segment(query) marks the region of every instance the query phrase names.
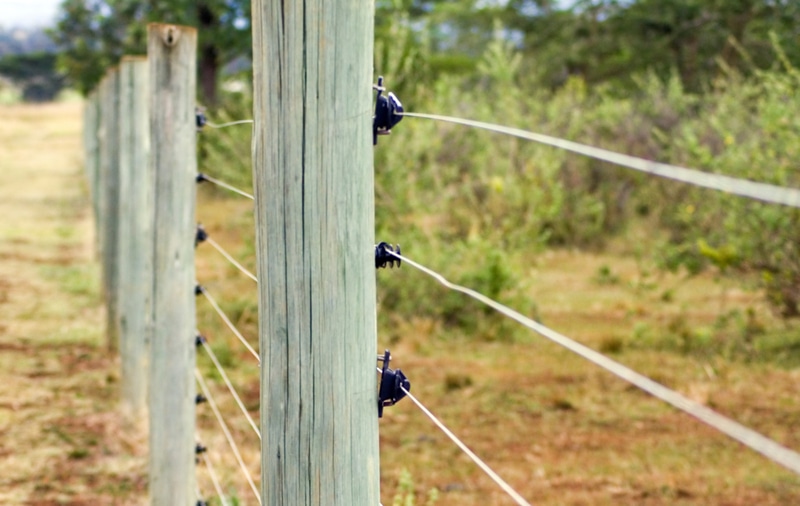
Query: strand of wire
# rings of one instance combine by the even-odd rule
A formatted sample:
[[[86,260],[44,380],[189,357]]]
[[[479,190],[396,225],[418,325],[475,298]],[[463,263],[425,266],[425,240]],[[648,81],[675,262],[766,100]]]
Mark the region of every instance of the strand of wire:
[[[202,339],[202,345],[235,400],[238,406],[246,418],[248,422],[257,436],[261,441],[261,434],[258,427],[252,418],[227,375],[218,359],[209,344]]]
[[[254,196],[251,194],[235,187],[220,180],[207,175],[202,173],[197,176],[199,181],[206,181],[210,183],[240,195],[249,199],[254,200]]]
[[[401,390],[405,393],[424,414],[429,417],[438,428],[452,441],[499,486],[520,505],[526,506],[530,506],[530,504],[470,449],[426,407],[420,401],[401,385],[400,386]],[[382,373],[382,369],[378,366],[376,369],[378,373]]]
[[[226,325],[243,344],[247,349],[256,359],[260,363],[261,360],[258,353],[248,342],[245,338],[232,322],[222,310],[216,301],[208,292],[206,288],[201,286],[200,291],[205,297]]]
[[[428,409],[413,395],[403,387],[399,386],[406,395],[435,425],[455,444],[505,492],[520,506],[531,506],[528,502],[472,451],[448,428]]]
[[[227,128],[227,127],[245,124],[252,124],[255,122],[252,120],[236,120],[238,121],[233,121],[220,124],[216,124],[211,122],[206,121],[205,126],[215,129]]]
[[[605,356],[600,353],[561,334],[473,290],[451,282],[440,274],[408,258],[389,251],[389,253],[435,279],[449,289],[460,292],[488,306],[548,339],[606,370],[657,398],[690,415],[775,462],[800,475],[800,454],[755,431],[700,404]]]
[[[254,282],[258,283],[258,280],[256,276],[242,265],[220,245],[210,237],[206,237],[205,242],[207,242],[232,264],[241,272],[246,276],[253,280]]]
[[[207,452],[202,458],[214,488],[220,500],[221,506],[228,506],[228,503],[223,492],[222,488],[214,468],[209,458]]]
[[[231,449],[243,473],[258,501],[259,505],[262,505],[260,494],[243,460],[236,444],[227,425],[224,420],[219,409],[210,392],[204,379],[198,369],[195,369],[195,376],[203,392],[217,419]]]
[[[439,115],[404,112],[404,116],[435,120],[479,128],[517,137],[562,149],[653,175],[766,202],[800,208],[800,189],[784,187],[737,178],[720,174],[706,172],[648,160],[558,138],[510,127],[471,120]]]

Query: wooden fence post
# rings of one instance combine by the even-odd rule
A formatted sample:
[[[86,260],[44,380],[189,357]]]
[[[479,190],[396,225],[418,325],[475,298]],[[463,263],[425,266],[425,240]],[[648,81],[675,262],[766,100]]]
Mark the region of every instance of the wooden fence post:
[[[112,351],[118,351],[118,320],[116,289],[117,283],[118,226],[119,210],[118,204],[119,192],[119,73],[117,68],[113,68],[107,74],[100,86],[101,106],[101,133],[99,152],[98,208],[99,222],[99,232],[102,267],[103,290],[106,306],[106,333],[108,349]]]
[[[153,308],[154,333],[151,345],[150,412],[150,461],[149,472],[151,504],[155,506],[183,506],[197,503],[195,471],[195,354],[194,337],[196,328],[195,295],[194,237],[196,228],[195,207],[197,163],[195,115],[197,31],[193,28],[152,23],[148,27],[148,44],[150,111],[151,169],[155,179],[154,193],[155,211],[153,274],[155,281]]]
[[[154,180],[149,163],[149,149],[150,143],[148,62],[146,58],[125,56],[120,65],[120,84],[121,88],[120,121],[119,268],[117,292],[118,301],[123,411],[139,430],[146,429],[147,385],[149,362],[149,347],[152,335],[153,262]]]
[[[99,141],[98,137],[100,125],[100,116],[99,91],[96,89],[86,97],[84,105],[84,122],[83,126],[84,138],[84,162],[87,180],[87,184],[95,222],[95,238],[97,241],[98,211],[98,188],[97,184],[99,172],[98,168],[99,162],[98,152],[99,148]]]
[[[379,501],[379,462],[376,375],[376,337],[374,243],[374,194],[372,164],[372,61],[374,1],[368,0],[309,0],[302,2],[253,1],[254,134],[253,153],[256,202],[261,372],[262,495],[264,505],[375,506]]]

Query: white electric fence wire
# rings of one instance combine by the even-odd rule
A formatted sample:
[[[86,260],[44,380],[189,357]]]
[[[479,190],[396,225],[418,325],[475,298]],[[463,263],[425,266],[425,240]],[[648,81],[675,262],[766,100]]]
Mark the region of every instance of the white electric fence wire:
[[[548,145],[646,173],[694,185],[721,191],[766,202],[800,208],[800,189],[784,187],[721,175],[648,160],[541,134],[514,128],[477,121],[440,115],[403,112],[404,116],[442,121],[474,127],[514,136]]]
[[[254,196],[251,194],[237,188],[222,181],[202,173],[202,181],[206,181],[223,188],[238,194],[254,201]]]
[[[205,242],[207,242],[214,248],[222,255],[239,270],[245,275],[257,283],[258,281],[256,276],[243,266],[215,241],[210,237],[206,237]]]
[[[430,276],[449,289],[460,292],[490,307],[530,329],[641,389],[659,399],[692,416],[779,464],[800,475],[800,454],[696,402],[605,356],[598,352],[559,333],[471,289],[450,282],[440,274],[416,262],[389,250],[387,252]]]
[[[252,120],[240,120],[236,121],[233,121],[220,124],[217,124],[206,121],[205,125],[211,128],[216,129],[226,128],[232,126],[244,124],[252,124],[255,122]]]
[[[248,422],[257,436],[261,441],[261,432],[249,413],[224,370],[224,369],[208,343],[203,340],[202,343],[203,347],[219,373],[230,392],[234,398],[238,406],[246,418]]]
[[[473,452],[429,410],[414,396],[407,390],[400,385],[401,389],[412,402],[452,441],[502,489],[520,506],[530,506],[530,504],[482,460]]]
[[[243,460],[236,444],[227,425],[224,420],[211,393],[206,384],[199,370],[195,368],[195,375],[198,382],[221,427],[229,445],[244,475],[257,499],[259,504],[262,504],[260,494]]]
[[[202,458],[214,488],[221,502],[222,506],[228,506],[228,504],[217,476],[213,466],[209,458],[207,452]]]
[[[255,350],[248,342],[222,310],[216,301],[208,292],[206,288],[201,286],[201,292],[206,298],[220,317],[228,327],[244,345],[248,350],[256,359],[260,364],[260,359],[259,355]]]
[[[428,409],[420,401],[401,385],[401,389],[425,415],[429,417],[438,428],[452,441],[501,488],[520,505],[527,506],[531,505],[481,459],[473,452],[448,428]],[[382,369],[377,366],[377,372],[382,374]]]

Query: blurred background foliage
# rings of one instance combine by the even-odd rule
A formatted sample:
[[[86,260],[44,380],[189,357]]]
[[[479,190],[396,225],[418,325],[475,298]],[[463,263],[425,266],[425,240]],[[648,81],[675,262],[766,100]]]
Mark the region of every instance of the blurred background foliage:
[[[653,0],[560,2],[547,0],[377,0],[375,28],[375,68],[410,111],[446,114],[523,128],[650,159],[781,185],[800,187],[797,138],[800,133],[800,43],[800,3],[790,0]],[[576,248],[600,251],[632,229],[647,230],[647,242],[634,247],[663,270],[691,276],[709,269],[762,292],[777,313],[787,319],[800,316],[800,212],[654,178],[536,144],[453,125],[408,118],[375,148],[377,239],[402,243],[404,251],[465,284],[535,316],[537,308],[523,274],[545,248]],[[173,1],[147,2],[65,0],[56,36],[66,50],[61,57],[62,66],[84,92],[92,88],[99,71],[127,50],[140,47],[143,22],[169,12],[189,13],[173,20],[202,26],[201,3],[212,13],[214,32],[201,33],[201,43],[224,46],[214,50],[213,95],[201,79],[200,95],[215,123],[251,117],[252,97],[249,69],[221,70],[233,60],[249,57],[249,2],[221,1],[197,2],[197,9],[177,9]],[[438,322],[432,333],[453,329],[489,340],[520,338],[519,332],[461,297],[432,295],[428,289],[388,276],[380,276],[381,332],[399,340],[403,322],[422,318]],[[250,132],[246,125],[201,135],[201,170],[243,186],[251,185]]]

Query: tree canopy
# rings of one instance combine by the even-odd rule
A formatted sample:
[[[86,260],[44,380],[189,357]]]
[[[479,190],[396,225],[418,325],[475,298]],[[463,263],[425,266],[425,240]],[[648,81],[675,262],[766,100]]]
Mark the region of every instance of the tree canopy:
[[[376,0],[376,71],[389,74],[389,70],[397,71],[392,81],[424,82],[445,73],[471,74],[490,41],[502,39],[524,56],[522,72],[544,86],[559,87],[571,76],[581,76],[589,85],[606,82],[630,85],[632,76],[645,71],[654,71],[664,79],[676,72],[687,91],[699,92],[720,73],[735,70],[744,74],[776,65],[775,46],[782,48],[788,61],[800,65],[800,47],[796,43],[796,26],[800,25],[800,3],[793,0],[577,0],[571,3],[552,0]],[[144,52],[146,22],[155,21],[180,23],[199,27],[199,66],[202,97],[213,104],[219,70],[224,63],[251,52],[250,0],[64,0],[57,27],[51,34],[63,49],[60,63],[79,90],[86,93],[97,83],[105,68],[114,64],[125,53]],[[414,77],[403,75],[403,68],[414,71]]]
[[[251,48],[249,28],[250,4],[249,0],[65,0],[61,4],[57,26],[50,34],[62,49],[60,63],[77,89],[85,94],[94,88],[108,67],[117,63],[124,54],[143,54],[146,49],[146,25],[150,22],[175,23],[198,27],[199,31],[199,80],[203,99],[211,103],[216,102],[216,88],[219,71],[223,64],[241,54],[249,54]]]

